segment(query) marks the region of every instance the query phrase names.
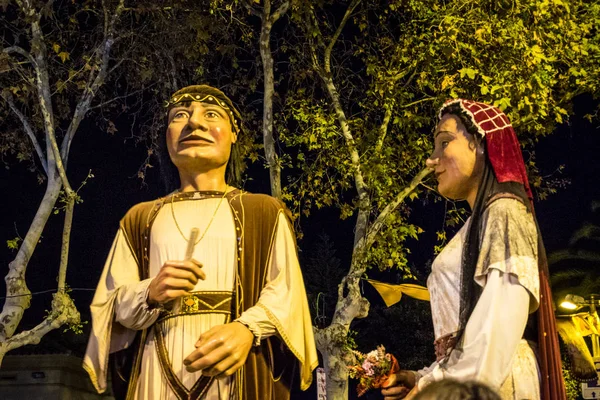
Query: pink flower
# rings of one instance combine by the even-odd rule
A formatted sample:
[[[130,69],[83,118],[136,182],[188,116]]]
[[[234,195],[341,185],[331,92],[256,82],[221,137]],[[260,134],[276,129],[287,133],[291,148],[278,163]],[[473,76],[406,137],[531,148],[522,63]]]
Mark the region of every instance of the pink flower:
[[[363,362],[362,367],[364,369],[366,377],[367,376],[373,376],[375,373],[374,368],[374,364],[372,364],[368,359]]]

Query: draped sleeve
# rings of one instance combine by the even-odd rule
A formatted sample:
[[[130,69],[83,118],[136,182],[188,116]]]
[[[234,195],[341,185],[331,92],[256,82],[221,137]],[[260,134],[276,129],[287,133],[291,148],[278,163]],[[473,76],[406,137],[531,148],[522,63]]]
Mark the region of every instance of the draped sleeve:
[[[508,198],[502,198],[492,202],[482,215],[482,231],[480,239],[481,246],[474,279],[480,286],[484,287],[489,270],[495,269],[501,272],[510,274],[518,279],[518,283],[524,287],[530,295],[529,312],[534,312],[539,306],[538,239],[537,229],[532,215],[519,200]]]
[[[108,359],[109,354],[129,347],[135,338],[136,330],[142,329],[152,324],[158,316],[159,310],[149,308],[146,301],[147,297],[147,291],[150,280],[140,281],[137,262],[124,231],[119,229],[113,243],[90,307],[92,319],[92,330],[84,358],[83,367],[88,373],[96,389],[101,393],[106,390]]]

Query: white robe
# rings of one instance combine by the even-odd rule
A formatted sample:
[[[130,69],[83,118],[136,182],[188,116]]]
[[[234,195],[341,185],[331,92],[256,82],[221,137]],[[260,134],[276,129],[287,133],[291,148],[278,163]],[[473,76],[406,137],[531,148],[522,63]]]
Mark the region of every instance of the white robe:
[[[452,352],[446,363],[434,363],[429,367],[419,371],[418,388],[422,389],[432,382],[448,378],[480,381],[496,389],[503,399],[540,399],[540,377],[536,357],[530,344],[522,338],[529,314],[537,309],[539,304],[539,277],[537,255],[537,231],[532,215],[528,213],[525,206],[517,200],[504,198],[495,201],[485,210],[482,217],[483,227],[480,237],[480,253],[474,279],[483,289],[481,296],[466,325],[462,350]],[[435,335],[436,339],[458,330],[460,303],[460,276],[463,248],[470,221],[469,219],[434,261],[428,281]]]
[[[202,263],[207,278],[198,282],[193,291],[220,290],[233,291],[237,267],[237,237],[231,209],[227,201],[216,198],[201,198],[166,203],[157,215],[151,230],[149,259],[149,274],[153,278],[167,260],[184,260],[187,243],[177,227],[188,237],[192,228],[198,228],[203,239],[194,247],[193,258]],[[124,233],[120,228],[115,239],[91,307],[94,318],[93,335],[100,348],[99,354],[107,354],[107,346],[110,341],[110,352],[117,351],[130,345],[136,331],[150,327],[158,319],[159,311],[147,306],[147,291],[152,278],[140,281],[137,263]],[[267,273],[267,282],[256,305],[247,309],[238,319],[250,328],[255,336],[255,346],[263,339],[278,333],[276,324],[288,331],[294,326],[293,319],[306,321],[307,315],[290,315],[289,309],[308,311],[302,277],[297,258],[294,238],[284,215],[280,214]],[[200,376],[201,372],[187,373],[182,361],[195,349],[194,345],[201,334],[214,326],[225,323],[224,314],[202,314],[174,317],[162,322],[166,345],[174,373],[189,390]],[[161,372],[152,329],[150,331],[144,350],[135,398],[149,400],[177,399]],[[227,399],[234,390],[232,376],[213,381],[206,399]],[[105,360],[100,360],[100,377],[96,376],[92,363],[87,356],[84,365],[99,391],[103,391],[102,381],[106,376]],[[298,343],[298,354],[305,354],[297,338],[291,338],[292,342]],[[316,351],[309,349],[309,358],[316,360]],[[112,325],[115,332],[105,329],[105,325]],[[128,328],[125,333],[114,325]],[[213,214],[215,218],[206,230]],[[112,324],[112,315],[118,324]]]

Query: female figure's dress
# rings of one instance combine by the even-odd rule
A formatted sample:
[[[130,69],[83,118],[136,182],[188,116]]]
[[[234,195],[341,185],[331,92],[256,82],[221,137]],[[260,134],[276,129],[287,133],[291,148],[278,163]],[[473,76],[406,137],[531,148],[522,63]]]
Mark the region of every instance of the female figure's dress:
[[[446,378],[481,381],[497,390],[503,399],[540,399],[540,375],[533,344],[522,338],[529,314],[539,307],[538,234],[533,217],[519,200],[508,198],[500,198],[489,205],[482,215],[482,228],[480,236],[480,251],[474,278],[477,284],[482,287],[482,293],[467,323],[462,342],[445,359],[441,357],[429,367],[419,371],[418,385],[421,389],[431,382]],[[460,288],[463,248],[470,223],[469,219],[433,262],[432,270],[427,283],[430,294],[433,323],[436,340],[456,332],[459,326]]]

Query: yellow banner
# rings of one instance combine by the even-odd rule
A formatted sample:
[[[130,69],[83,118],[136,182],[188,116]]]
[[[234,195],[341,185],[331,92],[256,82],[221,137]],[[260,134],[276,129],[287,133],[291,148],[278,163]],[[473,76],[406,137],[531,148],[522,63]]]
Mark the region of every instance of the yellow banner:
[[[430,301],[429,293],[426,287],[414,284],[390,284],[368,279],[364,279],[374,287],[381,296],[388,307],[399,302],[404,294],[417,299],[426,301]]]

